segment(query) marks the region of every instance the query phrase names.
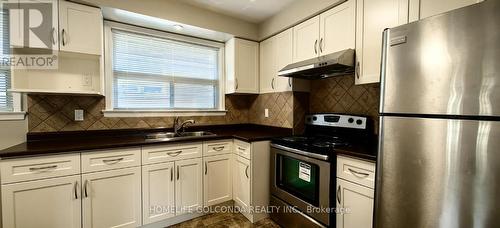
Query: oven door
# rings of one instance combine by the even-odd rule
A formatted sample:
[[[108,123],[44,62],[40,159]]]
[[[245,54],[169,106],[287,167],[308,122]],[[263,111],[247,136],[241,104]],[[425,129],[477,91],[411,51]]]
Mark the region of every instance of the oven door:
[[[330,208],[329,201],[331,170],[330,163],[288,151],[280,146],[271,146],[271,194],[279,198],[290,205],[295,207],[307,215],[326,225],[330,225],[329,214],[324,209]]]

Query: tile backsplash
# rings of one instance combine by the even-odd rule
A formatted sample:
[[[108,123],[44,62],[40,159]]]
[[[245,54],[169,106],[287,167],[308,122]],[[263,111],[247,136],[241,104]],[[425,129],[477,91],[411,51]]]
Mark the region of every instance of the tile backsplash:
[[[203,116],[183,117],[195,120],[198,125],[230,124],[250,123],[289,128],[293,128],[295,133],[301,133],[304,127],[304,118],[307,113],[325,112],[346,113],[366,115],[372,117],[377,123],[378,117],[379,89],[378,84],[355,86],[353,76],[342,76],[311,82],[311,93],[297,92],[287,92],[256,95],[226,95],[225,99],[227,114],[223,116]],[[105,97],[79,96],[45,95],[28,95],[28,126],[30,132],[44,132],[67,131],[112,129],[172,127],[174,117],[144,117],[114,118],[104,117],[101,111],[105,109]],[[74,121],[74,109],[84,109],[85,121]],[[264,117],[265,109],[269,110],[269,117]]]

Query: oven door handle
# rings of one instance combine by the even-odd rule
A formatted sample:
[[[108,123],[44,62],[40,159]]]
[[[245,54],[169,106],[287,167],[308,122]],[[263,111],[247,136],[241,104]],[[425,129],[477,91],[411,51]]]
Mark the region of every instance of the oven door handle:
[[[337,196],[337,201],[340,207],[341,202],[341,198],[340,200],[341,196],[341,187],[339,184],[337,191],[336,198]]]

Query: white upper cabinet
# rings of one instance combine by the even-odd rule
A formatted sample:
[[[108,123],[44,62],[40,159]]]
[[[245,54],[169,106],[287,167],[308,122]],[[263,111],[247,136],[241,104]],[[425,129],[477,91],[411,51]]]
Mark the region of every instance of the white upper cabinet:
[[[477,3],[481,2],[483,0],[424,0],[410,0],[410,19],[409,17],[410,22],[447,12],[452,10],[471,5]]]
[[[61,39],[60,46],[61,51],[75,52],[80,53],[97,55],[101,55],[102,51],[103,39],[103,21],[100,9],[66,1],[60,1],[59,6],[60,30],[60,35]]]
[[[320,15],[320,39],[318,45],[321,55],[332,53],[348,49],[355,49],[355,0],[350,0],[325,12]]]
[[[260,93],[265,93],[274,92],[275,88],[276,66],[276,39],[273,37],[265,40],[260,43],[260,84]]]
[[[319,53],[318,46],[320,31],[320,22],[319,15],[293,27],[293,62],[297,62],[317,57]]]
[[[357,84],[375,83],[380,81],[380,70],[382,42],[382,34],[384,29],[401,25],[408,22],[408,0],[356,0],[356,18],[356,76],[355,80]]]
[[[24,26],[29,23],[24,22],[24,11],[18,10],[9,10],[10,24],[9,28],[10,40],[10,45],[15,48],[23,47],[28,48],[41,48],[46,49],[50,47],[54,50],[59,50],[58,37],[58,0],[33,0],[25,1],[23,0],[22,3],[43,3],[50,4],[51,8],[44,9],[40,8],[42,13],[34,13],[35,11],[30,11],[29,24],[31,26],[42,25],[44,15],[51,15],[51,21],[50,28],[38,30],[36,34],[32,32],[28,34],[24,34]]]
[[[2,185],[2,219],[3,227],[15,228],[38,227],[65,228],[81,228],[81,210],[80,175],[70,176],[41,180]]]
[[[259,43],[237,38],[233,38],[226,43],[225,51],[226,59],[226,94],[236,93],[249,94],[259,94]]]
[[[325,12],[302,23],[293,28],[293,62],[296,62],[332,53],[350,48],[353,49],[355,46],[355,0],[349,0]]]

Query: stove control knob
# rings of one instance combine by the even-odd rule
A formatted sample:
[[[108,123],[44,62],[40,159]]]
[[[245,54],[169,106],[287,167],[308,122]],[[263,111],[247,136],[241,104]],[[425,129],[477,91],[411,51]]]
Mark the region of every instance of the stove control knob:
[[[317,119],[317,117],[313,117],[313,121],[316,121]]]
[[[358,119],[356,122],[356,124],[361,125],[363,123],[362,120]]]
[[[354,119],[353,118],[349,118],[348,121],[349,123],[353,123],[354,121]]]

